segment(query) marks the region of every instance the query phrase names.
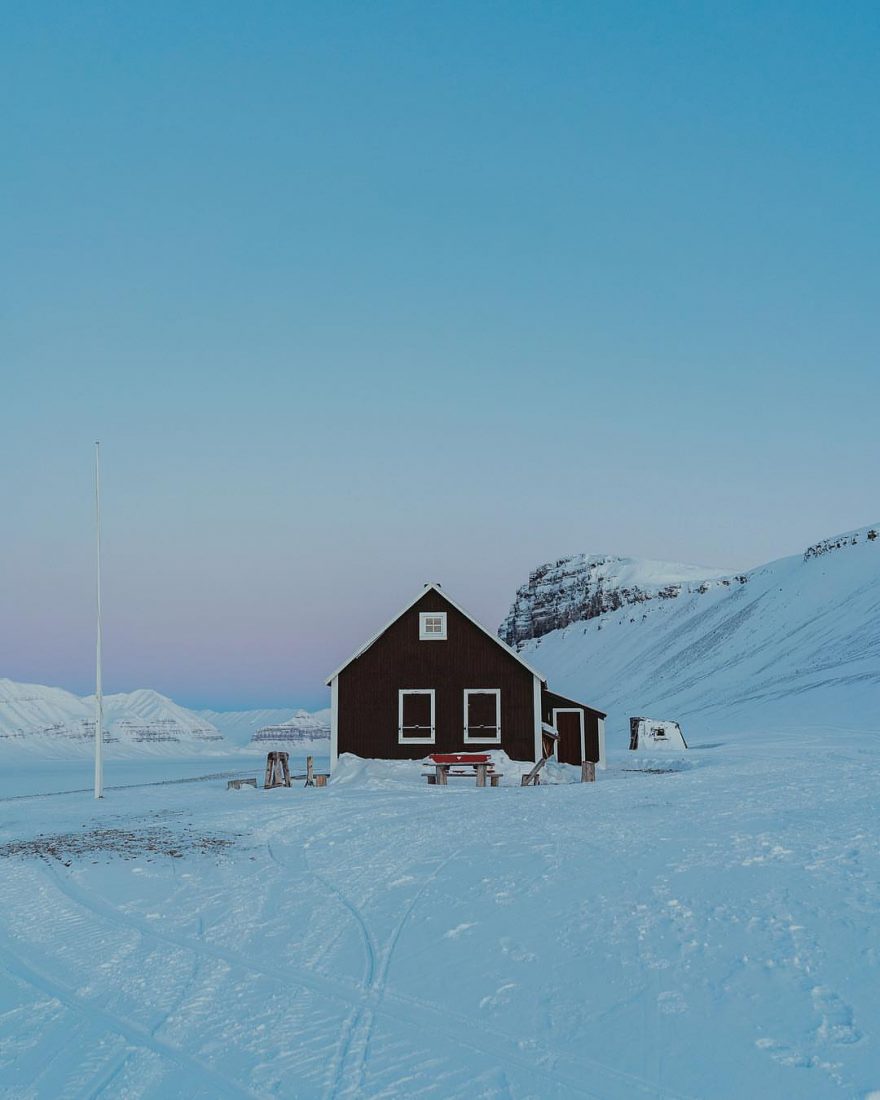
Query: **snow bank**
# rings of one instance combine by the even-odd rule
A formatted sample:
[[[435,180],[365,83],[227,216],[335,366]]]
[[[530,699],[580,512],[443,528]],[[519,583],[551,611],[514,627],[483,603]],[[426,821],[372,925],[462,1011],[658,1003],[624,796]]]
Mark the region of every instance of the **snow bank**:
[[[428,787],[423,775],[431,765],[428,757],[418,760],[385,760],[361,758],[351,753],[345,753],[340,756],[330,781],[333,786],[357,786],[369,789],[389,789],[416,785]],[[497,773],[501,774],[500,786],[521,786],[521,780],[535,765],[531,762],[514,761],[502,750],[492,750],[488,752]],[[541,783],[550,785],[581,782],[580,768],[550,760],[541,771]],[[451,777],[449,785],[453,787],[474,786],[474,781],[469,777]]]

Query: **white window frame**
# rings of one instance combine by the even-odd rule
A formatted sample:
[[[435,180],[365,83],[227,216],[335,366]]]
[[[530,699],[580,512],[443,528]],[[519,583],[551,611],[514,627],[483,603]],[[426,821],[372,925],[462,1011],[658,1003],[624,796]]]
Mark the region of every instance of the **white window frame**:
[[[444,611],[425,611],[419,613],[419,640],[447,640],[447,613]],[[441,619],[442,629],[440,632],[433,631],[427,632],[427,619]]]
[[[581,762],[585,761],[585,713],[583,709],[576,707],[552,708],[552,723],[558,732],[558,727],[556,717],[558,713],[577,713],[580,717]],[[555,752],[558,759],[559,741],[556,741]],[[600,750],[600,757],[603,755]]]
[[[400,689],[398,693],[398,744],[402,745],[417,744],[434,744],[436,730],[435,689]],[[404,696],[416,694],[429,695],[431,703],[431,717],[430,736],[420,737],[404,736],[403,729],[404,703]]]
[[[463,718],[464,744],[489,744],[500,745],[502,732],[501,697],[501,688],[474,688],[472,689],[464,689],[463,702]],[[495,737],[473,736],[469,735],[468,718],[468,711],[469,697],[472,694],[496,695],[496,723],[497,733]]]

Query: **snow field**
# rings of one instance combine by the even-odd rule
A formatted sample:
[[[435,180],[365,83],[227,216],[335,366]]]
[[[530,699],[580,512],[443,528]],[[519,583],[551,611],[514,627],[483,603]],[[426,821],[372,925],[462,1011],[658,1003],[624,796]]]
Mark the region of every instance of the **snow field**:
[[[880,763],[868,735],[839,733],[832,759],[824,736],[751,738],[690,749],[687,768],[660,773],[635,768],[631,754],[618,751],[597,783],[479,790],[469,783],[430,789],[418,778],[380,783],[355,780],[325,789],[226,792],[223,780],[132,789],[97,804],[78,794],[0,803],[0,844],[40,834],[124,827],[135,839],[152,828],[234,840],[224,855],[184,851],[180,859],[145,850],[129,859],[97,852],[62,861],[0,857],[0,1097],[11,1098],[439,1097],[598,1098],[863,1097],[880,1088],[880,938],[880,837],[875,809]]]

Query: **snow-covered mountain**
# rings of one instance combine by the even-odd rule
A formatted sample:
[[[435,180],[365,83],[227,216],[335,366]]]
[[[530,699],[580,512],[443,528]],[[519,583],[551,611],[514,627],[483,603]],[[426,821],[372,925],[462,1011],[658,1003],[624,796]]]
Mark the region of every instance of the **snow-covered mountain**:
[[[73,744],[86,742],[94,736],[94,697],[81,698],[60,688],[18,683],[0,678],[0,743],[23,745],[40,743]],[[104,696],[105,729],[108,742],[131,746],[169,743],[191,746],[215,743],[222,746],[223,736],[211,723],[155,691],[142,689],[129,693]]]
[[[880,730],[880,525],[823,540],[799,554],[738,575],[722,576],[717,571],[609,558],[569,558],[542,566],[520,590],[499,633],[550,679],[553,688],[609,711],[609,736],[624,744],[628,716],[650,713],[682,721],[686,733],[738,728],[830,726]]]
[[[292,720],[292,716],[300,712],[294,705],[287,707],[266,708],[242,711],[222,711],[206,709],[195,712],[202,718],[218,729],[229,741],[242,746],[247,745],[262,728],[284,724]]]
[[[730,572],[700,566],[603,555],[579,554],[547,563],[531,572],[527,583],[518,589],[509,613],[499,629],[499,634],[508,644],[518,648],[526,641],[537,638],[575,622],[588,620],[610,611],[655,600],[671,599],[697,588],[704,590],[713,585],[730,585]]]
[[[251,740],[251,744],[263,746],[276,743],[282,748],[286,745],[294,745],[305,742],[322,741],[330,738],[330,708],[312,713],[300,708],[287,722],[267,725],[257,730]]]
[[[104,713],[107,724],[113,735],[121,739],[142,742],[175,741],[221,742],[224,738],[217,728],[194,712],[186,709],[156,691],[145,689],[139,689],[129,693],[104,696]],[[86,701],[93,707],[95,701],[93,696]]]
[[[94,708],[89,706],[86,701],[62,689],[38,685],[17,683],[0,677],[0,740],[40,737],[65,740],[80,740],[94,736]]]

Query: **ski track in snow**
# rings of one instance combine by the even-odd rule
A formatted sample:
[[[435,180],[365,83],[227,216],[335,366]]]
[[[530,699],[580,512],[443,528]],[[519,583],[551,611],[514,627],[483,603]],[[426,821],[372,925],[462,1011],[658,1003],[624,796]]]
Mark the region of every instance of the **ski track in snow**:
[[[865,735],[839,733],[833,767],[816,767],[822,736],[813,734],[812,755],[782,738],[721,743],[688,754],[689,768],[668,775],[625,771],[631,760],[623,752],[594,786],[435,790],[420,786],[226,793],[223,782],[124,791],[96,806],[74,795],[5,805],[0,839],[123,823],[133,831],[146,822],[241,836],[225,855],[74,857],[69,867],[38,860],[0,860],[0,1096],[5,1100],[209,1100],[213,1097],[446,1098],[723,1100],[744,1095],[813,1098],[866,1096],[880,1085],[880,942],[880,841],[875,812],[880,760]]]

